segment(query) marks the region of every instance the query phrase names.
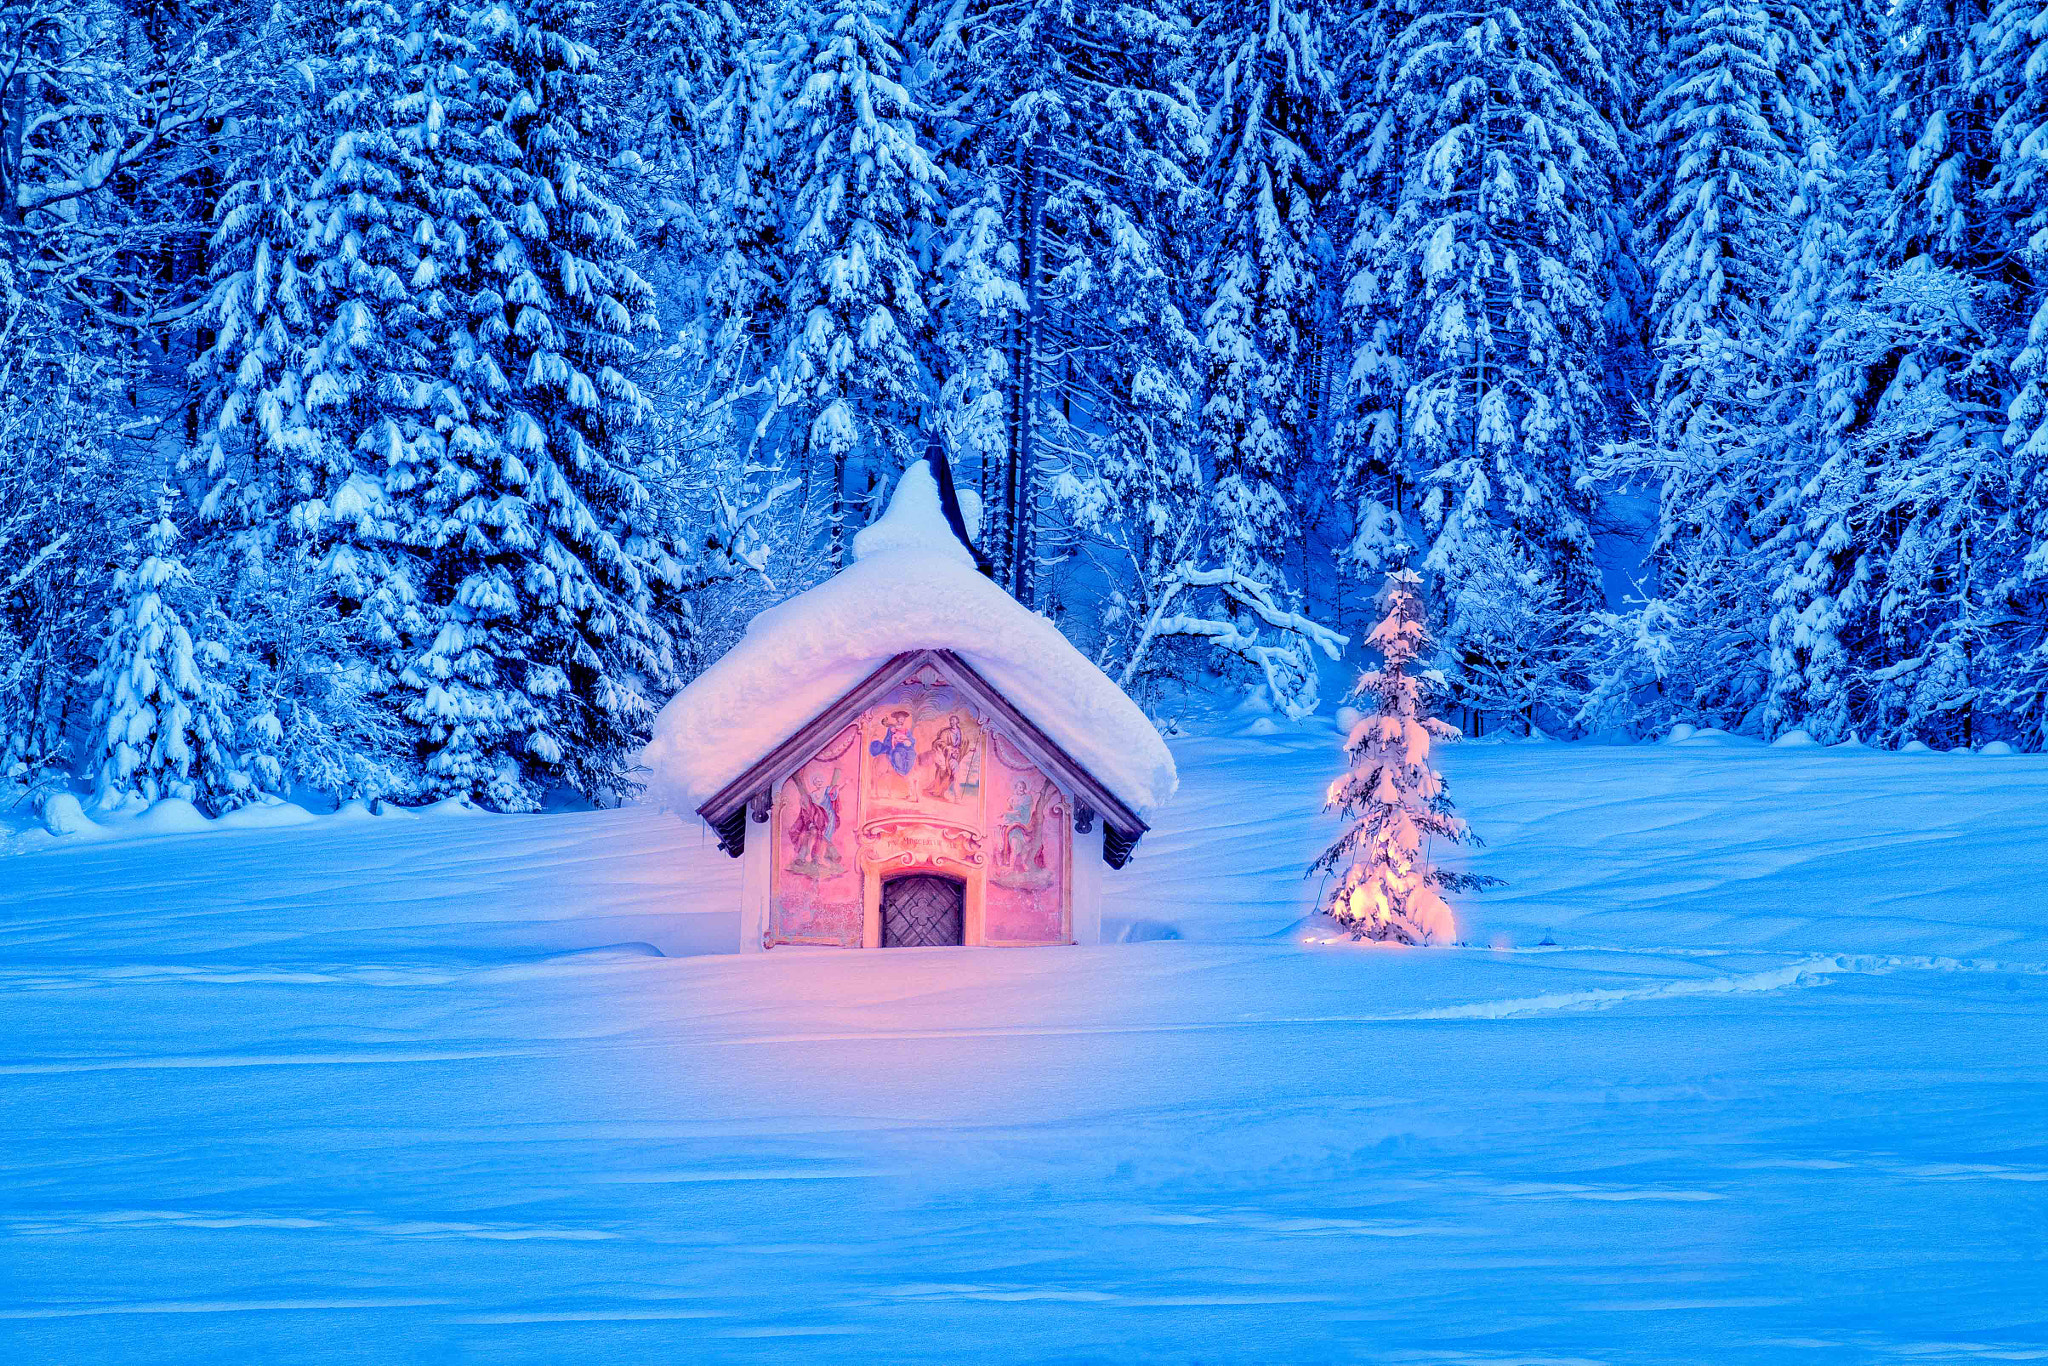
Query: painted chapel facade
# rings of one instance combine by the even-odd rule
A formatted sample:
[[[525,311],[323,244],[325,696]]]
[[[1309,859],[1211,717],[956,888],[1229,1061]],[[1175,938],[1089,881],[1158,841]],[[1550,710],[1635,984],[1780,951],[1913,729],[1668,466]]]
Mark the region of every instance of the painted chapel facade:
[[[1033,946],[1099,942],[1102,871],[1121,866],[1147,825],[956,653],[922,649],[897,655],[698,808],[727,852],[744,860],[740,941],[744,950],[800,945],[877,948],[946,945]]]

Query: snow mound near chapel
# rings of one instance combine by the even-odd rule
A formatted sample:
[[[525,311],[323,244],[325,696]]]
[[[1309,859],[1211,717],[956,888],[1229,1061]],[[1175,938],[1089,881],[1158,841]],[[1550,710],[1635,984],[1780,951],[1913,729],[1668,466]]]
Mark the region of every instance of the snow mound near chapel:
[[[649,793],[673,811],[692,811],[893,656],[921,648],[954,650],[1117,796],[1147,819],[1171,798],[1178,784],[1174,763],[1155,727],[1121,689],[1072,645],[1048,619],[1027,609],[979,571],[944,519],[933,475],[921,461],[905,472],[884,515],[853,538],[854,562],[826,582],[757,616],[739,643],[662,709],[644,758],[652,773]]]

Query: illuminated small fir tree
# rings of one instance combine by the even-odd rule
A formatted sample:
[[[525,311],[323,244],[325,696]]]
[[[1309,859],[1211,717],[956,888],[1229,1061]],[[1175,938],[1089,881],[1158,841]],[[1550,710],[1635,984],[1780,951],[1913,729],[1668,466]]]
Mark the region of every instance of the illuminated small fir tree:
[[[1350,768],[1330,789],[1326,809],[1338,811],[1350,824],[1310,870],[1340,872],[1325,909],[1356,937],[1423,945],[1455,938],[1454,917],[1442,893],[1490,886],[1496,879],[1438,868],[1429,859],[1429,839],[1476,845],[1465,821],[1454,813],[1446,782],[1431,764],[1431,743],[1457,741],[1460,730],[1433,714],[1433,699],[1444,683],[1440,673],[1412,668],[1430,641],[1414,570],[1391,570],[1378,600],[1384,616],[1366,639],[1383,657],[1381,668],[1363,673],[1351,697],[1364,714],[1353,727],[1346,746]]]

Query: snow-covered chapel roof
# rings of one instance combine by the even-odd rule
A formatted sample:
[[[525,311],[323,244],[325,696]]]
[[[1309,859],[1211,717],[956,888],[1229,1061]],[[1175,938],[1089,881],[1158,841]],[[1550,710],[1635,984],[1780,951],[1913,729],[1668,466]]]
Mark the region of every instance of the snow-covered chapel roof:
[[[1146,818],[1175,796],[1174,758],[1140,708],[1046,619],[985,579],[938,507],[938,483],[922,460],[904,471],[886,513],[854,537],[854,562],[822,584],[756,616],[737,644],[661,710],[645,755],[651,795],[675,811],[693,811],[897,654],[918,649],[951,649],[1127,806]]]
[[[1152,723],[1117,685],[1073,646],[1048,619],[1027,609],[980,572],[945,520],[932,471],[922,461],[905,471],[884,515],[853,538],[853,562],[825,583],[757,615],[740,641],[661,710],[646,754],[651,794],[675,811],[696,810],[795,732],[898,654],[925,649],[954,651],[1113,794],[1146,819],[1172,797],[1178,782],[1173,760]]]

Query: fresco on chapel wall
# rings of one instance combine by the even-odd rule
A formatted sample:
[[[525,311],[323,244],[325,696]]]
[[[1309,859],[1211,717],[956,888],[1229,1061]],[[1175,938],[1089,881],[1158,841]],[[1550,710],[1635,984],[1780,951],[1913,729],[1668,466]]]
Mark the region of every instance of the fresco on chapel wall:
[[[985,721],[936,669],[926,666],[895,687],[864,715],[866,770],[860,839],[862,857],[883,877],[914,868],[928,868],[965,877],[983,868],[986,860],[982,808],[988,737]]]
[[[928,664],[896,686],[830,740],[781,787],[774,803],[775,841],[770,942],[859,946],[863,941],[865,876],[881,881],[905,872],[932,871],[957,877],[983,892],[985,939],[992,943],[1062,943],[1070,941],[1067,898],[1071,811],[1069,803],[1023,752],[937,670]]]
[[[986,763],[986,727],[973,708],[936,670],[927,665],[891,691],[866,714],[868,764],[866,790],[871,811],[893,810],[978,826],[982,800],[983,773]]]
[[[992,736],[988,810],[991,853],[985,897],[986,940],[991,943],[1043,943],[1068,941],[1067,904],[1070,808],[1054,784],[1002,734]]]
[[[858,807],[861,727],[850,723],[784,782],[774,802],[775,868],[770,936],[772,942],[861,946],[864,926],[863,879],[856,855],[855,826]]]

